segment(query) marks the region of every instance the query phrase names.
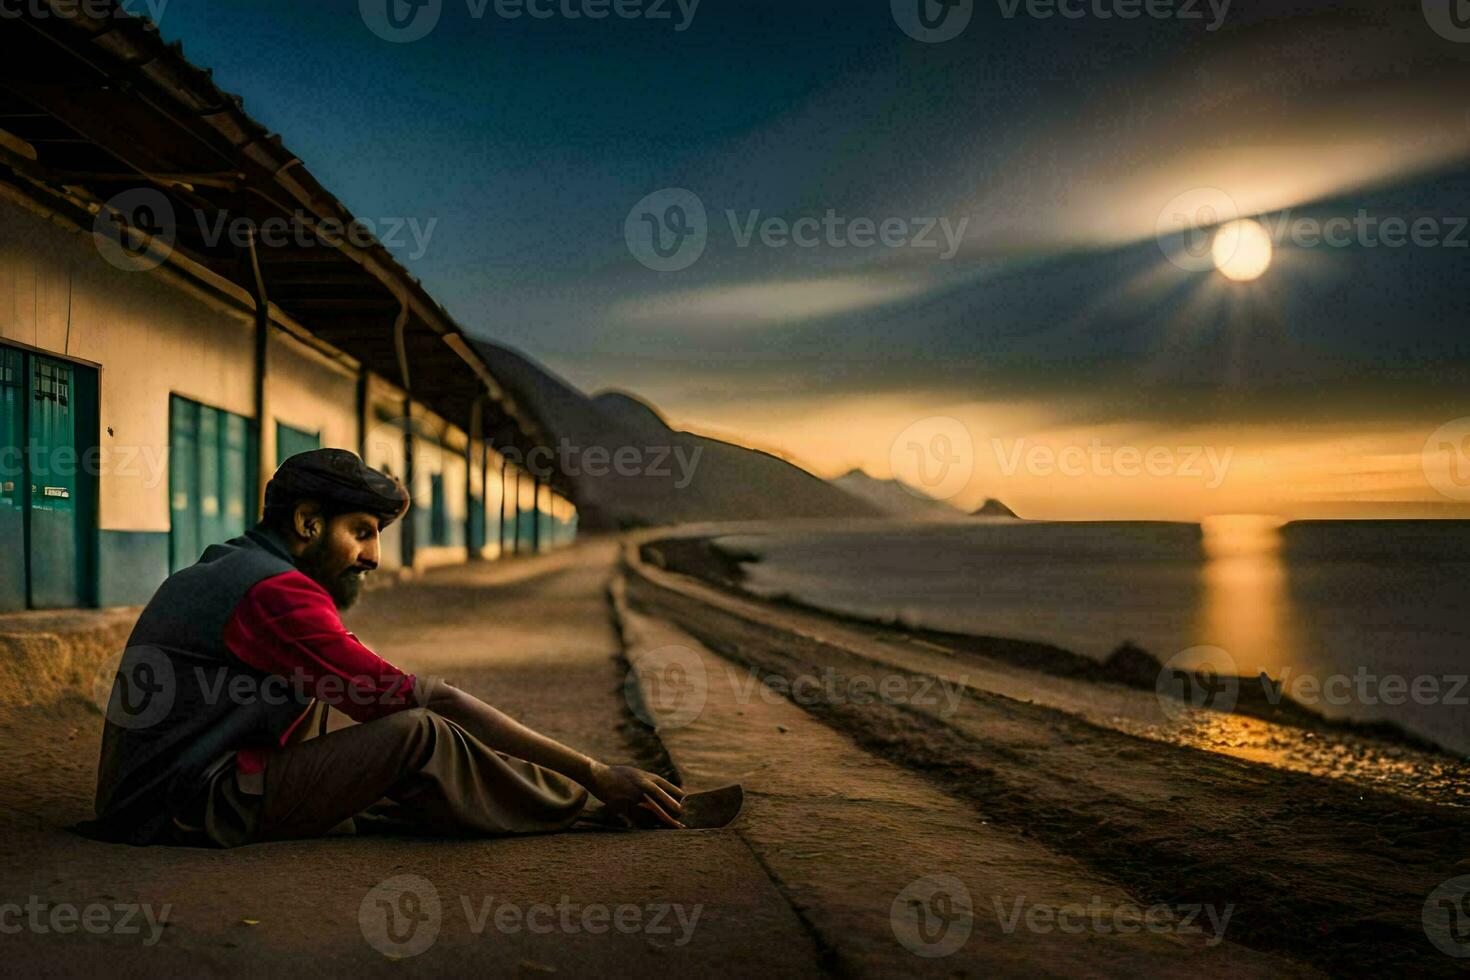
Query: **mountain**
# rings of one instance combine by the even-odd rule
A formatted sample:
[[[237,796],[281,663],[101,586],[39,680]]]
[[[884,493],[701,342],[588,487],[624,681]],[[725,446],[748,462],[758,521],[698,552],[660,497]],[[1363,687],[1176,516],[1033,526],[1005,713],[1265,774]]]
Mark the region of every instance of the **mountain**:
[[[994,498],[987,498],[981,506],[970,513],[971,518],[1001,518],[1020,519],[1017,514],[1002,502]]]
[[[913,490],[900,481],[875,478],[857,468],[829,482],[844,491],[867,502],[889,516],[916,521],[962,521],[967,518],[964,512],[946,503]]]
[[[669,428],[661,413],[631,393],[610,390],[599,393],[591,399],[593,407],[601,413],[609,422],[620,425],[630,431],[642,433],[661,433]]]
[[[591,398],[516,350],[483,341],[471,341],[516,403],[534,418],[545,437],[546,447],[571,482],[582,529],[605,530],[705,521],[805,518],[882,518],[882,510],[773,455],[671,428],[655,409],[632,394],[608,391]]]

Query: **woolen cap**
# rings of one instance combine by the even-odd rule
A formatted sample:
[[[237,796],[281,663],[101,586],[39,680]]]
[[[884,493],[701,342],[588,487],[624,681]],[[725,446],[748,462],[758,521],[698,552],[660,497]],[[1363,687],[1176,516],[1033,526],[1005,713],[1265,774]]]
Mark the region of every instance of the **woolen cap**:
[[[380,516],[385,527],[402,516],[409,508],[410,494],[398,480],[366,465],[356,454],[346,450],[329,448],[308,451],[291,456],[278,469],[267,485],[265,493],[266,510],[288,506],[298,499],[313,499],[352,510],[361,510]]]

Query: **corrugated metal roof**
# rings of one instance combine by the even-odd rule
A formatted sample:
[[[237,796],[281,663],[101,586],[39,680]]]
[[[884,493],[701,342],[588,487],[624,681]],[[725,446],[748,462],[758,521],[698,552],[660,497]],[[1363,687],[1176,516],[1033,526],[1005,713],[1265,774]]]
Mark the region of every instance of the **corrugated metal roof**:
[[[80,225],[124,191],[148,188],[165,196],[175,216],[203,215],[205,228],[215,228],[220,216],[245,220],[258,229],[270,218],[306,229],[301,240],[258,250],[269,301],[312,334],[389,380],[401,383],[395,322],[406,307],[404,342],[414,397],[448,420],[468,429],[475,399],[488,398],[484,432],[499,446],[514,445],[524,453],[540,439],[536,424],[501,386],[491,365],[468,342],[460,326],[382,244],[367,236],[347,241],[331,232],[357,223],[347,208],[320,184],[281,139],[243,112],[241,99],[217,88],[209,72],[188,63],[179,44],[166,44],[150,21],[126,14],[115,0],[103,0],[114,16],[95,17],[99,6],[58,0],[34,0],[53,15],[38,17],[32,5],[23,16],[0,19],[0,128],[16,139],[0,142],[0,175],[32,192],[46,191],[56,206],[72,205]],[[228,239],[204,235],[194,219],[173,222],[171,250],[182,258],[252,293],[253,280],[248,251]]]

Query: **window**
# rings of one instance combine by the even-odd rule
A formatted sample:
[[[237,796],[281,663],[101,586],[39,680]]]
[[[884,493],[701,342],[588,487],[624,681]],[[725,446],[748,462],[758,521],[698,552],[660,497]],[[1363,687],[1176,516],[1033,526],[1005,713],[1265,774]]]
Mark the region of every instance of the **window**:
[[[293,455],[321,448],[320,433],[299,429],[278,421],[276,428],[276,462],[277,468]]]
[[[34,377],[34,398],[39,401],[49,400],[64,406],[68,404],[70,388],[70,369],[66,366],[43,360],[38,360]]]
[[[173,572],[196,562],[208,546],[241,535],[254,521],[256,509],[256,482],[257,463],[250,419],[174,395],[170,402],[170,446],[169,469],[171,525],[170,536],[170,559]]]

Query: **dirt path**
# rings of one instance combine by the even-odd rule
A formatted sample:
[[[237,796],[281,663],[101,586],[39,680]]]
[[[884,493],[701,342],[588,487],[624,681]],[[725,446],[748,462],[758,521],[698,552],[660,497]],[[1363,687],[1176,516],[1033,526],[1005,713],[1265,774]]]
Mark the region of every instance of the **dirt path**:
[[[964,686],[950,699],[936,677],[859,655],[834,641],[829,619],[780,611],[754,600],[718,601],[709,586],[655,569],[641,568],[627,588],[633,608],[670,620],[701,644],[741,668],[791,693],[809,716],[848,736],[870,753],[922,777],[980,817],[1038,842],[1130,892],[1141,904],[1202,905],[1234,909],[1227,937],[1237,942],[1338,971],[1456,973],[1463,964],[1430,945],[1422,918],[1426,902],[1441,883],[1470,872],[1470,819],[1464,809],[1416,802],[1182,747],[1160,744],[1087,723],[1064,712]],[[861,703],[849,694],[892,681],[893,696]],[[738,675],[714,672],[710,690],[743,682]]]
[[[818,974],[818,949],[742,840],[732,835],[578,834],[470,842],[347,838],[263,845],[229,852],[111,846],[80,839],[61,828],[89,815],[101,718],[82,696],[0,714],[0,950],[9,973],[40,976],[391,975],[613,975],[784,976]],[[563,739],[613,758],[641,750],[624,736],[626,713],[616,643],[602,591],[614,553],[608,545],[595,545],[548,558],[443,571],[412,585],[372,592],[349,622],[366,640],[410,670],[441,673]],[[380,899],[405,912],[391,934]]]
[[[603,589],[614,574],[615,547],[594,543],[544,559],[457,568],[370,595],[349,623],[366,641],[410,670],[447,677],[558,737],[604,757],[675,763],[694,789],[738,779],[751,791],[746,813],[730,831],[692,834],[575,834],[472,842],[371,838],[284,843],[227,851],[113,847],[79,839],[61,828],[88,815],[101,717],[81,694],[0,711],[0,949],[14,972],[40,975],[205,976],[309,970],[318,974],[837,976],[935,975],[1250,976],[1337,972],[1449,973],[1459,964],[1428,946],[1418,917],[1430,887],[1468,873],[1464,811],[1395,799],[1093,726],[1063,711],[974,688],[942,687],[944,653],[921,670],[836,644],[831,622],[815,615],[800,628],[756,602],[741,615],[688,580],[655,572],[629,586],[628,652],[641,666],[638,704],[681,709],[694,681],[699,710],[653,739],[629,718],[622,651]],[[874,705],[827,697],[858,679],[904,684]]]

